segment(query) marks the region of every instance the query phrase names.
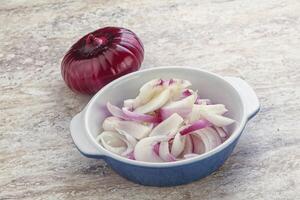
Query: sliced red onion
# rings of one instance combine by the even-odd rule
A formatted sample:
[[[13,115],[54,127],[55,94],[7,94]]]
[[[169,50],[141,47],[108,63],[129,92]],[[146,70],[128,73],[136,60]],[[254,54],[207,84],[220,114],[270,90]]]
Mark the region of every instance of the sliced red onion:
[[[153,137],[151,136],[166,135],[172,135],[176,133],[183,122],[183,118],[176,113],[175,113],[160,123],[153,129],[149,135],[149,136]]]
[[[192,94],[194,95],[189,95],[189,96],[183,99],[178,101],[172,102],[166,105],[160,109],[160,114],[163,120],[164,119],[165,119],[172,115],[174,113],[176,113],[180,115],[180,116],[184,118],[187,117],[192,110],[196,95]]]
[[[228,111],[223,104],[207,105],[202,105],[194,104],[192,110],[191,114],[189,116],[189,121],[191,122],[196,120],[199,119],[203,118],[203,112],[209,112],[215,114],[221,115]]]
[[[107,131],[114,131],[118,129],[131,134],[131,135],[137,139],[141,139],[149,135],[150,131],[151,131],[153,126],[152,124],[148,125],[144,125],[133,121],[128,121],[120,120],[119,118],[115,117],[109,117],[105,119],[103,123],[103,129]]]
[[[133,110],[135,106],[135,99],[128,99],[123,101],[125,102],[123,103],[124,107],[130,110]]]
[[[164,141],[160,143],[159,150],[159,155],[164,161],[169,162],[176,161],[176,159],[170,152],[169,147],[169,143],[168,141]]]
[[[190,81],[179,79],[174,79],[174,81],[179,82],[181,86],[182,89],[189,87],[192,85]]]
[[[190,135],[192,140],[193,146],[193,153],[200,154],[206,153],[205,152],[205,145],[201,137],[196,133],[194,133]]]
[[[114,105],[113,105],[109,102],[107,102],[106,106],[109,112],[114,116],[125,120],[129,120],[129,119],[120,108]]]
[[[173,143],[171,149],[171,154],[175,156],[176,157],[180,155],[184,149],[186,137],[181,135],[182,134],[177,133],[174,138]]]
[[[164,79],[159,79],[156,83],[155,87],[160,86],[166,85],[165,84],[166,81],[162,80]]]
[[[125,100],[123,109],[109,103],[107,103],[107,108],[113,116],[105,119],[103,123],[104,132],[97,138],[106,149],[130,159],[135,159],[139,161],[154,162],[169,162],[191,158],[212,150],[218,146],[229,137],[223,127],[235,121],[221,115],[228,111],[223,104],[208,105],[210,100],[200,99],[194,91],[186,88],[191,84],[179,79],[161,80],[163,79],[155,79],[143,85],[137,98]]]
[[[193,91],[189,89],[185,89],[182,93],[182,97],[184,98],[189,96],[192,95],[193,95]]]
[[[154,79],[144,84],[140,89],[138,96],[134,99],[128,99],[124,101],[124,107],[131,108],[136,108],[140,106],[145,104],[151,100],[154,95],[162,91],[165,88],[158,84],[160,81],[160,79]]]
[[[127,148],[126,151],[125,151],[121,154],[124,156],[126,156],[133,152],[135,146],[137,142],[137,141],[133,136],[126,132],[122,130],[116,129],[117,130],[119,134],[123,135],[126,138],[123,141],[127,144]]]
[[[129,110],[126,108],[122,108],[123,113],[128,117],[128,119],[132,120],[133,121],[142,122],[157,123],[161,121],[161,120],[157,115],[155,116],[144,114],[137,113]]]
[[[178,101],[183,99],[189,96],[194,94],[193,90],[189,89],[183,89],[183,91],[181,91],[180,96],[179,94],[178,98],[174,98],[171,100],[175,101]]]
[[[203,119],[196,121],[182,129],[180,132],[181,135],[185,135],[197,130],[202,129],[210,125],[210,123],[206,120],[201,120]]]
[[[174,80],[170,83],[168,87],[171,91],[170,99],[177,99],[181,96],[183,89],[184,91],[187,87],[191,86],[191,83],[188,81],[177,79],[171,79]]]
[[[157,142],[154,146],[153,144],[153,151],[158,155],[159,155],[160,143],[161,142]]]
[[[173,79],[170,79],[169,81],[169,85],[172,85],[173,84],[177,82]]]
[[[192,109],[190,108],[178,108],[174,109],[170,108],[163,108],[161,109],[160,110],[160,115],[162,120],[166,119],[172,115],[172,114],[176,113],[180,115],[181,117],[185,118],[191,113]]]
[[[199,130],[194,133],[193,134],[193,139],[196,139],[198,136],[198,140],[200,137],[205,147],[205,152],[207,152],[213,149],[218,146],[222,143],[221,139],[217,132],[212,128],[211,127],[207,127],[207,128]]]
[[[128,159],[135,160],[134,153],[134,151],[130,152],[132,153],[127,154],[127,156],[126,156]]]
[[[184,155],[193,153],[193,147],[194,149],[193,144],[193,142],[191,136],[192,135],[187,135],[185,136],[186,138],[183,152],[181,153]]]
[[[154,162],[164,162],[164,160],[156,153],[154,149],[156,144],[159,142],[165,141],[169,139],[168,138],[164,136],[157,136],[155,137],[148,137],[144,138],[137,143],[134,150],[134,155],[135,159],[139,161]]]
[[[221,115],[215,114],[211,112],[204,110],[203,111],[202,109],[201,114],[203,117],[214,125],[218,127],[223,127],[231,124],[235,122],[235,121],[229,118],[225,117]]]
[[[215,129],[221,138],[222,142],[224,142],[228,137],[228,133],[223,129],[225,128],[215,127],[216,126],[212,127],[215,128]]]
[[[194,104],[192,108],[192,110],[186,120],[189,123],[191,123],[204,118],[203,117],[202,115],[201,117],[201,107],[198,105]]]
[[[166,89],[158,95],[153,98],[148,102],[145,104],[141,106],[136,108],[134,111],[138,113],[143,113],[141,114],[152,112],[160,108],[169,100],[170,96],[170,90],[168,89]]]
[[[127,147],[127,145],[125,141],[124,143],[124,139],[122,136],[115,132],[111,131],[104,131],[95,139],[98,141],[100,141],[104,148],[105,148],[110,151],[119,155],[123,155],[121,154],[126,151]]]
[[[189,81],[178,79],[162,80],[163,79],[159,80],[156,86],[164,87],[166,89],[170,89],[170,99],[176,99],[180,98],[183,89],[184,91],[187,87],[191,86],[191,83]]]
[[[112,105],[109,101],[107,104],[107,108],[112,115],[119,118],[126,120],[134,121],[139,122],[143,122],[156,123],[160,121],[161,120],[157,117],[159,116],[154,116],[143,114],[138,113],[130,111],[128,108],[122,108],[122,110],[118,107],[114,105]]]
[[[153,80],[148,82],[142,86],[138,95],[135,99],[128,99],[124,101],[124,107],[129,108],[137,108],[137,111],[141,113],[146,113],[151,111],[143,110],[145,107],[149,109],[149,102],[152,106],[153,102],[151,104],[150,102],[156,96],[160,96],[160,93],[162,93],[166,90],[169,90],[168,99],[175,96],[178,96],[179,91],[181,91],[185,88],[190,86],[191,84],[189,81],[177,79],[164,80],[160,79],[155,79]],[[137,107],[141,107],[143,108],[139,108]]]
[[[221,115],[225,114],[228,110],[226,109],[225,105],[221,104],[215,104],[213,105],[204,105],[200,106],[202,109],[203,110],[214,113],[214,114]]]
[[[228,125],[234,122],[235,121],[231,119],[223,116],[221,115],[228,111],[227,110],[223,104],[209,105],[196,105],[196,103],[193,107],[192,111],[188,117],[188,122],[190,123],[198,119],[205,119],[209,121],[213,124],[220,127]]]
[[[209,141],[209,149],[206,149],[206,151],[209,151],[220,145],[222,142],[220,137],[216,131],[213,128],[209,127],[205,128],[207,129],[199,130],[201,131],[205,134]]]

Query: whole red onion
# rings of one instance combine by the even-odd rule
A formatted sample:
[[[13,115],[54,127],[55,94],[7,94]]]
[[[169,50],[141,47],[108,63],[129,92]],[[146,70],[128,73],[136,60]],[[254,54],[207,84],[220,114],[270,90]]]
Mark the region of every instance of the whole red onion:
[[[105,85],[117,78],[130,72],[137,71],[140,67],[144,57],[144,49],[142,43],[135,33],[125,28],[113,27],[105,27],[88,34],[83,37],[73,45],[63,58],[61,65],[61,72],[64,80],[70,89],[81,93],[90,94],[94,94]]]

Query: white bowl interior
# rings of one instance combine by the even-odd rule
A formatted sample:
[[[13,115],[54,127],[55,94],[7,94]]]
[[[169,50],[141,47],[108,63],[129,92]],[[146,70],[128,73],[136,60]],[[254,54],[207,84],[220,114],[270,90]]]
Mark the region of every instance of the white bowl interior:
[[[189,80],[192,84],[192,89],[197,90],[201,98],[206,98],[211,99],[214,104],[218,103],[225,104],[229,112],[225,115],[237,121],[234,124],[227,127],[227,131],[232,134],[241,122],[243,115],[243,105],[238,94],[232,86],[222,78],[211,73],[190,68],[181,68],[176,67],[172,68],[156,68],[149,70],[140,71],[121,78],[109,84],[95,95],[88,105],[87,118],[87,126],[94,139],[102,132],[102,123],[105,118],[110,115],[105,106],[108,101],[120,107],[125,99],[133,98],[137,96],[140,87],[147,81],[158,78],[166,79],[175,78]]]

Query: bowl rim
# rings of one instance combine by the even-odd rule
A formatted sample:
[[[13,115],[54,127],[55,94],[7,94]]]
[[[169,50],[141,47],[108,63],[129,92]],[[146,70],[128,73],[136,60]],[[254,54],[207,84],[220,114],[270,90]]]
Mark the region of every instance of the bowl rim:
[[[88,103],[85,108],[83,120],[84,120],[84,128],[88,135],[89,139],[93,144],[103,155],[98,156],[109,157],[124,163],[137,166],[146,167],[152,167],[156,168],[167,167],[173,167],[178,166],[185,165],[197,162],[212,156],[223,150],[232,144],[235,140],[239,138],[248,120],[245,111],[245,104],[242,99],[239,91],[229,83],[230,82],[218,74],[194,67],[186,66],[159,66],[157,67],[145,69],[128,74],[116,79],[105,86],[95,94],[92,98]],[[113,153],[107,150],[100,144],[96,140],[93,136],[88,126],[88,118],[90,112],[92,112],[91,108],[92,106],[103,92],[107,90],[112,86],[127,79],[136,75],[150,72],[154,71],[167,70],[178,70],[176,69],[184,70],[195,71],[208,74],[222,80],[224,82],[233,90],[236,92],[240,102],[242,103],[242,117],[240,122],[238,126],[228,139],[220,145],[210,151],[195,157],[181,160],[173,162],[169,162],[155,163],[142,161],[132,160]]]

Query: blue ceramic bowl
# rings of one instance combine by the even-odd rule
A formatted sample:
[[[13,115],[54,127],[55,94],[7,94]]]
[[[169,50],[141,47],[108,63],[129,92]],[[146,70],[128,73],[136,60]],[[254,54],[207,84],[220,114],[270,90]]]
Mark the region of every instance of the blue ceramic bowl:
[[[156,186],[172,186],[189,183],[204,177],[210,174],[219,168],[229,156],[233,150],[247,122],[258,112],[260,107],[258,99],[253,90],[246,82],[241,79],[232,77],[223,77],[209,72],[194,68],[186,67],[159,67],[132,73],[124,76],[112,82],[100,90],[90,101],[83,111],[78,114],[72,119],[70,127],[73,140],[79,151],[86,157],[98,159],[103,159],[119,174],[129,180],[143,185]],[[236,123],[228,127],[227,130],[231,135],[225,142],[216,148],[206,153],[193,158],[174,162],[162,163],[151,163],[131,160],[112,153],[105,149],[97,142],[95,138],[101,131],[101,126],[102,122],[108,115],[105,105],[109,101],[114,104],[121,105],[124,99],[128,99],[136,96],[141,85],[154,78],[176,78],[189,80],[192,84],[192,89],[197,90],[202,98],[209,98],[215,103],[220,103],[225,104],[229,111],[226,115],[236,120]]]

